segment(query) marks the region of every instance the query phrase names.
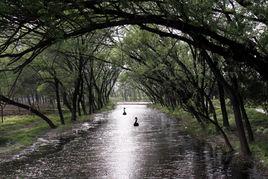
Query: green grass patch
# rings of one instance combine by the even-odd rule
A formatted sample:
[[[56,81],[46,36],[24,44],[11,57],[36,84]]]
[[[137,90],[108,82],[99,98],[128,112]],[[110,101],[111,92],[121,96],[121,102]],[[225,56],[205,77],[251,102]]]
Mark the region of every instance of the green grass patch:
[[[18,150],[30,145],[39,137],[49,131],[52,130],[45,121],[44,121],[37,116],[33,115],[23,115],[19,116],[9,116],[5,117],[4,123],[0,124],[0,154],[6,152],[10,147],[10,150]],[[71,127],[72,125],[70,118],[71,115],[69,113],[65,113],[64,116],[66,124],[67,125],[61,125],[60,122],[59,118],[57,114],[51,114],[47,116],[52,120],[54,124],[58,126],[58,131],[62,131]],[[83,121],[91,119],[90,118],[90,116],[83,116],[82,115]],[[79,122],[80,120],[80,116],[78,120]],[[13,147],[13,146],[17,146],[18,147]]]
[[[250,144],[251,149],[253,153],[264,165],[264,166],[268,167],[268,115],[256,111],[255,108],[247,108],[247,114],[252,126],[255,135],[255,139],[256,141],[254,143]]]
[[[60,125],[60,120],[58,114],[51,114],[47,115],[53,122],[59,128],[55,129],[51,129],[46,122],[37,116],[33,115],[24,115],[4,116],[4,123],[0,123],[0,154],[4,155],[3,154],[7,152],[11,152],[19,150],[25,147],[30,145],[39,137],[47,132],[51,130],[56,130],[60,133],[71,128],[73,126],[73,122],[71,120],[71,113],[64,113],[65,125]],[[92,116],[90,115],[83,115],[78,117],[76,124],[77,123],[91,120]],[[114,103],[109,102],[103,109],[97,112],[107,111],[114,109]]]
[[[247,114],[253,126],[254,125],[262,125],[268,127],[268,115],[264,114],[260,112],[258,112],[253,108],[247,108]]]
[[[251,143],[251,147],[252,151],[256,157],[257,158],[266,166],[268,166],[268,145],[267,141],[258,141],[260,142],[256,142],[252,144]]]
[[[22,146],[27,145],[29,145],[36,137],[44,132],[44,130],[48,130],[49,126],[43,121],[39,117],[32,115],[22,115],[18,116],[9,116],[5,117],[4,123],[0,123],[0,142],[0,147],[6,147],[15,143]]]

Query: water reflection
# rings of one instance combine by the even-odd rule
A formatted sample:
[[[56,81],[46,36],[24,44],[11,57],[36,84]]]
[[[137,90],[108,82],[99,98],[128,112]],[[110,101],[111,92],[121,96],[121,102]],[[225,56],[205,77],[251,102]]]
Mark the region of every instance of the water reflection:
[[[107,148],[103,150],[108,150],[111,156],[107,156],[107,166],[110,170],[109,174],[111,174],[115,177],[121,176],[130,177],[130,176],[135,170],[135,163],[136,155],[135,157],[136,148],[135,144],[136,144],[134,137],[134,131],[132,130],[133,126],[132,124],[134,111],[126,109],[127,111],[127,115],[125,116],[122,115],[121,110],[117,110],[112,113],[110,117],[110,119],[114,121],[109,127],[111,132],[109,136],[108,144],[108,148]],[[120,109],[121,107],[122,106],[118,107]]]
[[[179,131],[178,128],[179,123],[175,120],[167,117],[163,114],[154,110],[148,108],[144,105],[118,105],[116,109],[110,113],[103,113],[96,115],[96,120],[92,123],[87,123],[81,128],[88,128],[87,132],[74,140],[63,146],[61,150],[38,158],[29,158],[11,165],[0,166],[0,176],[14,177],[15,176],[23,177],[52,178],[60,178],[64,177],[71,178],[139,178],[207,178],[263,178],[255,174],[246,175],[229,167],[222,164],[222,155],[220,151],[215,151],[207,145]],[[133,125],[135,117],[138,117],[140,126],[135,128]],[[127,115],[122,115],[123,107],[126,107],[126,111]]]

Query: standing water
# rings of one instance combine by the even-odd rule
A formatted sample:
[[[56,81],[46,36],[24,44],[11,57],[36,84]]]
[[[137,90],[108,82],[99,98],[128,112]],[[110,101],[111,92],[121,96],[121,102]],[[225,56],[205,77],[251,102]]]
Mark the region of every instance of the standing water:
[[[42,155],[30,155],[11,163],[2,163],[0,166],[0,174],[1,178],[12,177],[29,178],[116,178],[183,178],[265,178],[253,172],[242,173],[222,164],[223,154],[219,151],[214,151],[207,145],[178,130],[180,123],[175,119],[170,118],[160,112],[146,107],[146,105],[118,105],[116,109],[109,113],[101,113],[96,115],[95,120],[91,123],[85,125],[92,125],[85,133],[67,143],[62,145],[58,150],[53,150]],[[135,117],[139,118],[139,126],[134,128]],[[128,115],[122,115],[122,110],[124,106]]]

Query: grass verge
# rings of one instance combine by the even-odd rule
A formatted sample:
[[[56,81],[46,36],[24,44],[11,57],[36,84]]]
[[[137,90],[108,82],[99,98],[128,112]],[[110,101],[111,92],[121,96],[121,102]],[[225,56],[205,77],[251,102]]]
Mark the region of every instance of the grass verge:
[[[73,124],[70,119],[71,117],[70,113],[65,113],[64,116],[66,125],[60,125],[60,120],[57,114],[51,114],[47,115],[53,122],[53,123],[59,127],[56,129],[52,129],[48,126],[46,122],[45,122],[37,116],[33,115],[24,115],[4,116],[4,123],[0,123],[0,157],[5,157],[6,155],[10,155],[15,153],[23,149],[28,146],[32,145],[39,137],[51,131],[55,130],[59,133],[67,130],[72,128]],[[88,121],[92,119],[92,115],[83,115],[78,117],[77,123]],[[102,109],[96,112],[102,112],[112,110],[116,104],[110,102]]]

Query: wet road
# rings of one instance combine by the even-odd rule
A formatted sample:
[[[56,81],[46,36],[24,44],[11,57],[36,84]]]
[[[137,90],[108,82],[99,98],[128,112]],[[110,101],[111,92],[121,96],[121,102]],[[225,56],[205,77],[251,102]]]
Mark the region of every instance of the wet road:
[[[250,175],[236,171],[222,164],[222,155],[220,151],[214,151],[207,145],[179,131],[178,128],[179,122],[166,116],[166,115],[157,111],[146,107],[146,105],[118,105],[116,109],[109,113],[101,113],[96,115],[95,123],[91,124],[84,124],[90,126],[87,132],[64,145],[61,149],[38,157],[32,157],[16,163],[13,167],[8,166],[5,168],[1,167],[0,174],[1,178],[11,177],[44,178],[138,178],[235,178],[262,178],[255,174]],[[134,117],[138,117],[139,127],[133,127]],[[123,107],[126,107],[127,116],[122,115]]]

